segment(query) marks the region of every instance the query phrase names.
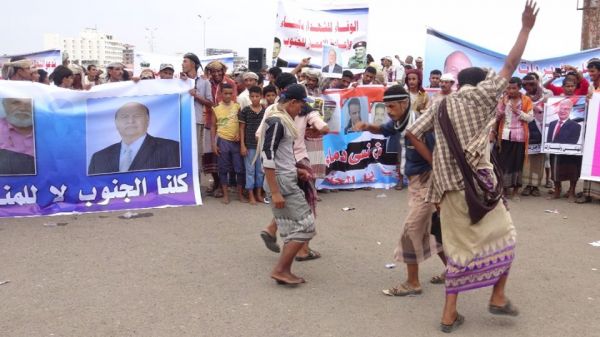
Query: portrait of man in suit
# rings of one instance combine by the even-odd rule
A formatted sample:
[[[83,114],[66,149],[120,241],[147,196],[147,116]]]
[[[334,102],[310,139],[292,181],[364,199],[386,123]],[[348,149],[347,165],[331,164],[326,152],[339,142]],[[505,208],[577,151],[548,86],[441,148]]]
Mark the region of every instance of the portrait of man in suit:
[[[341,74],[343,70],[341,65],[337,64],[337,51],[332,47],[328,49],[327,55],[327,59],[325,60],[327,63],[322,69],[322,73],[326,74],[327,73],[334,73]]]
[[[288,67],[288,62],[280,58],[279,59],[279,55],[281,50],[281,40],[277,37],[274,38],[273,55],[272,54],[273,61],[272,66],[275,67]]]
[[[150,111],[145,105],[135,102],[123,104],[115,113],[114,120],[116,128],[121,137],[120,141],[94,153],[91,158],[88,170],[89,175],[108,173],[138,171],[180,167],[180,144],[176,141],[152,136],[147,133],[150,121]]]
[[[559,104],[558,113],[558,120],[553,121],[548,125],[547,140],[548,143],[568,144],[578,144],[581,131],[581,125],[576,122],[569,119],[573,107],[573,103],[569,98],[562,100]]]
[[[34,157],[29,155],[4,149],[0,149],[0,175],[30,175],[35,174],[35,166]]]

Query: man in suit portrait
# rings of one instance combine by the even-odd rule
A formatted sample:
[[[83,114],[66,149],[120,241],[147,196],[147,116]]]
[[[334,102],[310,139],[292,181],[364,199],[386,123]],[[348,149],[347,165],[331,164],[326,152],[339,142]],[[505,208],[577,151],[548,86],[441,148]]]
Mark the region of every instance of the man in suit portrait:
[[[277,37],[275,37],[274,40],[273,52],[272,59],[273,57],[273,62],[272,66],[281,68],[284,67],[288,67],[288,62],[280,58],[279,59],[279,55],[281,50],[281,40]]]
[[[115,125],[121,137],[121,141],[94,153],[91,159],[88,170],[89,175],[108,173],[136,171],[167,168],[175,168],[180,167],[180,153],[179,142],[151,136],[147,132],[150,120],[149,110],[145,105],[135,102],[123,104],[115,113]]]
[[[550,123],[548,128],[547,137],[547,143],[572,144],[577,144],[579,140],[581,131],[581,125],[569,119],[569,117],[573,107],[573,102],[567,98],[560,102],[559,105],[558,115],[559,119]]]
[[[329,48],[328,53],[327,61],[328,61],[327,65],[322,68],[322,72],[325,73],[334,73],[341,74],[343,70],[341,65],[337,64],[337,53],[335,49],[336,48]]]
[[[0,149],[0,175],[28,175],[35,174],[35,168],[34,157],[29,155],[4,149]]]

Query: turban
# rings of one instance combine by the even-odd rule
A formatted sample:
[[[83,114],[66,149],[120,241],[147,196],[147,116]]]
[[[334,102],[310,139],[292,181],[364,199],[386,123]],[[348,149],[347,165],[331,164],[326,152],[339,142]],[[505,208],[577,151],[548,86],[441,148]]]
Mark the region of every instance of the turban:
[[[20,68],[27,69],[31,68],[31,67],[34,63],[30,60],[24,59],[23,59],[15,61],[9,62],[4,63],[2,67],[2,77],[5,79],[9,79],[16,73],[16,69]]]
[[[259,78],[257,74],[253,72],[247,72],[242,75],[243,80],[249,79],[253,79],[257,81],[258,81]]]

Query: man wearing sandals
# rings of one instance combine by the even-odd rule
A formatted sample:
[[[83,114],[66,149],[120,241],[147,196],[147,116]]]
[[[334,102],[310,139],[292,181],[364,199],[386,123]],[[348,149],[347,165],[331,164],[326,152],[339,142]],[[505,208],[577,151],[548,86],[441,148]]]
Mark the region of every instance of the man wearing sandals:
[[[522,15],[522,26],[517,39],[498,75],[491,71],[473,67],[462,70],[458,76],[458,91],[447,96],[443,103],[437,103],[408,128],[406,134],[418,153],[432,163],[432,178],[426,201],[440,204],[442,226],[443,247],[447,258],[446,279],[446,300],[440,325],[442,332],[451,332],[464,322],[464,317],[457,312],[458,292],[489,286],[494,286],[487,310],[493,314],[517,316],[519,312],[506,297],[504,291],[514,254],[516,234],[510,215],[502,202],[498,202],[477,217],[470,211],[477,210],[478,193],[467,201],[466,196],[473,196],[473,184],[467,181],[470,188],[466,189],[464,175],[477,177],[488,182],[487,188],[492,189],[501,183],[493,171],[488,143],[489,132],[495,121],[495,107],[510,78],[518,66],[537,16],[536,4],[528,0]],[[436,146],[432,155],[422,139],[426,132],[433,129],[436,137]],[[443,125],[439,122],[441,118],[448,121]],[[452,151],[462,157],[451,156]]]
[[[402,235],[394,254],[396,260],[407,265],[407,281],[392,288],[383,290],[383,293],[389,296],[398,296],[417,295],[422,293],[418,272],[420,263],[435,254],[440,254],[440,258],[445,262],[441,244],[437,243],[435,238],[431,233],[431,219],[436,207],[425,201],[431,169],[430,165],[426,159],[419,155],[409,141],[406,141],[406,160],[405,173],[409,180],[408,190],[409,196],[409,213],[406,218]],[[410,119],[418,119],[417,112],[410,108],[411,102],[409,93],[400,85],[394,85],[385,90],[383,100],[391,120],[383,125],[368,124],[363,122],[357,122],[354,127],[355,131],[368,131],[375,134],[382,134],[387,137],[404,131]],[[433,150],[435,140],[432,132],[428,132],[425,137],[425,142],[429,150]],[[443,275],[434,278],[431,282],[443,282]],[[411,118],[408,114],[414,114]]]

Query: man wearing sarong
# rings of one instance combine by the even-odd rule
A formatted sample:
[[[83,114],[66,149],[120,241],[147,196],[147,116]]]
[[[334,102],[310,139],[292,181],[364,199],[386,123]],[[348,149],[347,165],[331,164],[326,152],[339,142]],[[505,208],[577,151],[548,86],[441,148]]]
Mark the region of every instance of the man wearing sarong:
[[[459,292],[482,287],[494,286],[487,310],[494,314],[516,316],[519,312],[506,297],[504,291],[514,254],[516,232],[506,206],[496,198],[493,204],[483,212],[474,206],[483,204],[483,200],[479,200],[481,194],[490,195],[493,188],[497,194],[497,184],[502,182],[490,161],[490,149],[488,145],[489,133],[495,121],[495,107],[511,76],[518,66],[537,16],[536,4],[528,0],[522,15],[522,26],[516,41],[499,73],[474,67],[462,70],[458,76],[458,91],[449,95],[440,103],[435,104],[407,129],[407,137],[421,156],[432,163],[432,177],[426,200],[433,203],[439,203],[444,252],[447,258],[446,281],[446,299],[440,327],[443,332],[451,332],[464,322],[464,317],[457,312],[457,300]],[[464,180],[463,174],[487,182],[485,191],[481,190],[472,198],[473,182]],[[433,129],[435,133],[436,146],[432,155],[422,139],[426,132]],[[450,153],[462,151],[460,159]],[[455,137],[446,137],[452,127]],[[447,122],[441,125],[439,118],[444,118]],[[470,196],[468,204],[465,196]]]

